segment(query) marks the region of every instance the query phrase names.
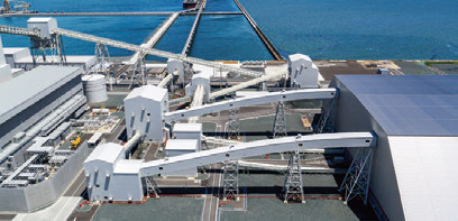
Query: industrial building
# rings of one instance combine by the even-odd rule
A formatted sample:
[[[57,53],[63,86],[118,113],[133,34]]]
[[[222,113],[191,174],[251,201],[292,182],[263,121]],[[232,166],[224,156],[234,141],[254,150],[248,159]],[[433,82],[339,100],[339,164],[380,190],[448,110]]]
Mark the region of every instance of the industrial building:
[[[0,91],[4,94],[15,94],[14,99],[8,96],[2,96],[1,99],[2,104],[0,113],[0,145],[3,146],[0,159],[1,163],[10,155],[14,154],[20,148],[27,143],[34,137],[38,135],[48,136],[55,128],[75,111],[85,104],[86,99],[83,94],[83,90],[81,80],[81,68],[74,67],[40,66],[19,76],[7,81],[1,83]]]
[[[453,200],[458,197],[455,179],[449,175],[458,168],[455,161],[458,131],[458,91],[455,86],[458,82],[456,76],[393,76],[390,68],[374,75],[338,75],[324,83],[318,66],[309,56],[301,54],[290,55],[287,60],[282,57],[237,0],[237,6],[278,61],[274,64],[266,62],[213,62],[191,57],[187,54],[206,1],[199,1],[195,9],[172,13],[141,46],[59,28],[54,18],[29,18],[26,28],[0,26],[0,32],[28,36],[32,47],[0,50],[0,94],[13,94],[0,97],[0,211],[28,213],[42,209],[65,197],[76,197],[81,203],[75,213],[85,205],[96,205],[95,210],[108,204],[143,204],[155,195],[155,203],[162,204],[161,196],[204,198],[201,220],[218,220],[222,211],[247,211],[250,191],[265,195],[252,197],[279,199],[282,205],[302,210],[308,200],[329,200],[358,209],[369,209],[381,220],[447,220],[456,216]],[[196,19],[182,54],[176,54],[155,49],[156,43],[179,16],[195,13]],[[93,42],[100,56],[69,57],[63,53],[62,36]],[[338,196],[329,189],[312,196],[322,186],[305,190],[303,176],[313,180],[317,174],[331,176],[339,191]],[[284,181],[281,187],[268,180],[255,188],[241,185],[239,172],[249,179],[257,179],[249,173],[274,175]],[[133,56],[117,63],[104,62],[107,45],[135,52]],[[144,61],[146,54],[167,58],[166,67],[161,73],[148,74]],[[274,118],[268,130],[260,129],[249,134],[241,134],[242,120],[253,120],[249,127],[255,128],[269,117]],[[291,132],[287,120],[294,115],[305,130]],[[23,73],[13,74],[10,67],[25,69]],[[41,52],[54,49],[55,54],[49,57]],[[90,69],[97,66],[109,66],[102,71]],[[327,207],[318,207],[326,212]]]
[[[458,82],[458,76],[392,76],[388,75],[378,76],[341,76],[335,77],[329,86],[339,88],[340,95],[335,105],[335,122],[334,131],[338,132],[353,131],[373,131],[377,136],[377,146],[374,153],[370,177],[370,189],[369,200],[372,204],[377,205],[385,217],[390,220],[446,220],[457,215],[453,200],[458,197],[458,192],[455,187],[458,183],[451,174],[458,168],[456,163],[458,135],[457,106],[458,91],[455,86]]]
[[[23,69],[27,71],[32,69],[36,65],[30,52],[29,48],[11,48],[7,47],[3,49],[6,61],[12,68],[19,68]],[[97,62],[97,56],[74,56],[66,56],[66,66],[70,66],[81,67],[84,72],[89,71]],[[54,56],[47,56],[45,62],[42,57],[37,57],[36,63],[40,65],[51,65],[59,63]]]

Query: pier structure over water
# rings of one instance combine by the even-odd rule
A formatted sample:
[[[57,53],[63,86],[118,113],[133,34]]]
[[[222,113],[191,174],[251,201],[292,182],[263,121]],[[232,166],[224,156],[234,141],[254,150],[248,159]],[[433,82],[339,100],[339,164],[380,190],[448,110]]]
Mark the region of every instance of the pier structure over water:
[[[275,60],[284,61],[285,59],[278,51],[276,48],[258,26],[254,20],[248,13],[238,0],[234,0],[240,11],[225,11],[205,12],[206,0],[201,0],[195,8],[184,10],[178,12],[164,11],[150,12],[146,11],[142,12],[67,12],[61,11],[47,12],[27,11],[11,12],[0,14],[0,17],[51,17],[69,16],[67,17],[76,16],[169,16],[164,23],[163,23],[149,35],[145,42],[141,47],[148,48],[153,48],[173,24],[176,19],[180,16],[196,16],[192,27],[185,44],[180,55],[187,56],[190,50],[199,25],[201,16],[206,15],[243,15],[247,20]],[[125,64],[136,65],[138,61],[144,59],[145,54],[142,54],[137,51],[130,59],[124,62]]]

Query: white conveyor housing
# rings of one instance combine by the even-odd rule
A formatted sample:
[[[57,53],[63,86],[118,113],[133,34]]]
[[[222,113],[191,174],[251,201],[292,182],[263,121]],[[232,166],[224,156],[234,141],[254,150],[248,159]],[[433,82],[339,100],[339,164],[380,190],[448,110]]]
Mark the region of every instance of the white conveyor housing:
[[[262,155],[271,153],[275,153],[309,149],[340,148],[375,147],[376,143],[376,136],[369,132],[347,132],[345,133],[313,134],[313,135],[291,137],[287,137],[276,139],[270,139],[238,144],[199,152],[193,153],[142,163],[139,173],[141,177],[178,171],[184,168],[194,167],[243,158]]]
[[[197,107],[193,107],[189,109],[165,113],[165,121],[175,121],[195,116],[199,116],[220,111],[232,109],[241,107],[257,105],[273,102],[301,100],[331,99],[335,98],[337,95],[337,89],[333,88],[328,88],[324,89],[306,89],[290,91],[276,92],[271,92],[263,95],[253,96],[214,103]]]

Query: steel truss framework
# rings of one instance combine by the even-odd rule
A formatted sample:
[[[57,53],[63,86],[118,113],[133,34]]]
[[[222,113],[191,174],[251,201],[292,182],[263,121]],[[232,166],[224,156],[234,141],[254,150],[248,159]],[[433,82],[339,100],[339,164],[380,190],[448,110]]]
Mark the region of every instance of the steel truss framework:
[[[298,202],[305,203],[303,191],[302,173],[301,168],[300,155],[298,149],[292,153],[289,161],[283,190],[285,193],[284,203],[294,202]]]
[[[329,100],[324,101],[323,107],[321,113],[320,119],[316,129],[316,133],[327,133],[334,132],[334,123],[336,99],[334,98]]]
[[[223,200],[234,199],[237,201],[239,200],[238,170],[238,162],[235,160],[229,160],[231,161],[227,161],[224,163],[223,188]]]
[[[141,86],[141,85],[145,85],[147,84],[146,75],[146,68],[144,63],[144,59],[140,57],[145,57],[140,55],[138,60],[134,66],[132,73],[130,77],[130,81],[129,90],[134,84]]]
[[[238,139],[239,137],[240,132],[239,117],[239,108],[234,108],[236,109],[229,109],[228,112],[228,116],[227,133],[227,138],[230,139]]]
[[[286,119],[285,115],[284,104],[283,102],[278,102],[276,108],[276,112],[273,130],[273,138],[286,137],[287,135]]]
[[[368,148],[359,148],[347,172],[343,182],[338,191],[345,191],[345,195],[344,204],[346,204],[355,197],[359,195],[363,200],[366,205],[368,195],[370,178],[371,174],[371,169],[374,147],[370,147]]]
[[[99,43],[97,43],[95,47],[95,55],[97,58],[100,65],[100,69],[98,69],[102,72],[104,72],[106,71],[104,66],[102,65],[109,63],[110,61],[110,57],[109,52],[107,46]]]
[[[60,35],[55,34],[50,37],[52,38],[47,39],[43,39],[39,37],[30,36],[30,49],[32,54],[33,62],[34,66],[36,66],[38,57],[42,57],[44,63],[57,64],[61,65],[66,63],[66,58],[62,38]],[[51,57],[51,60],[48,59]]]

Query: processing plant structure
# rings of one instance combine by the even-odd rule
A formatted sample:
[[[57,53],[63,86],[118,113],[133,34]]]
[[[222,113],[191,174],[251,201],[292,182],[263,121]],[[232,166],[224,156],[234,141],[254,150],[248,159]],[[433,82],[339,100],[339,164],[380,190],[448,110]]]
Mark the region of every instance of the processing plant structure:
[[[1,33],[29,36],[31,48],[0,48],[0,147],[0,212],[30,213],[60,202],[83,170],[86,203],[121,203],[132,204],[144,202],[146,197],[158,197],[158,203],[164,188],[173,195],[174,187],[190,180],[197,187],[205,186],[204,174],[219,180],[216,201],[244,201],[248,191],[239,182],[242,171],[267,171],[284,174],[281,200],[288,205],[295,202],[306,208],[308,199],[304,190],[304,173],[339,173],[343,175],[339,183],[340,199],[345,205],[357,199],[363,204],[370,205],[377,217],[382,220],[448,219],[456,214],[453,200],[458,197],[454,178],[449,176],[457,169],[456,159],[458,136],[457,112],[458,106],[458,76],[338,75],[326,83],[317,64],[306,55],[295,54],[277,61],[213,62],[187,56],[188,42],[181,55],[154,49],[155,38],[140,46],[59,28],[55,18],[39,17],[27,20],[27,28],[0,27]],[[242,120],[249,114],[274,116],[270,134],[252,141],[243,130]],[[93,42],[96,46],[96,56],[67,56],[63,51],[62,36]],[[110,60],[107,45],[136,52],[131,58],[117,63]],[[192,10],[172,14],[157,31],[161,36],[180,13],[201,13],[206,3],[199,1]],[[287,118],[288,113],[298,113],[308,131],[299,133],[292,131]],[[315,165],[306,158],[306,154],[331,154],[322,161],[325,165]],[[169,59],[163,64],[145,64],[145,55],[153,55]],[[301,102],[316,104],[314,108],[297,108],[292,105]],[[125,93],[121,100],[113,102],[115,94]],[[207,128],[210,121],[216,125],[211,134]]]

